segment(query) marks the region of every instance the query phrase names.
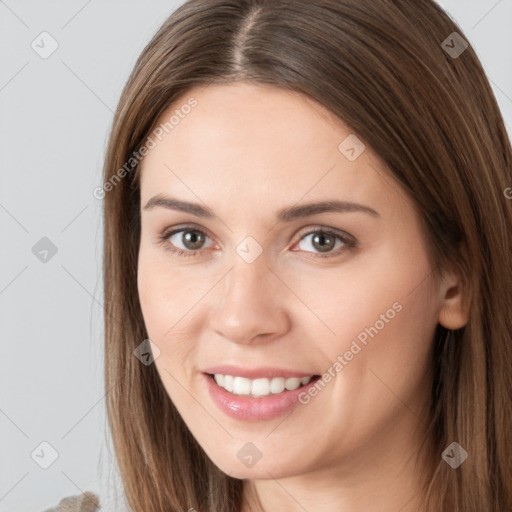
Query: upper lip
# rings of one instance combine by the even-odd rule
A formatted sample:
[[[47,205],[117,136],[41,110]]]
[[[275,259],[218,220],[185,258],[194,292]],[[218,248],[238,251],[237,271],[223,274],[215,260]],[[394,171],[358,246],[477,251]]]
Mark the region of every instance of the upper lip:
[[[266,378],[271,379],[275,377],[282,377],[286,378],[297,377],[306,377],[316,375],[312,372],[303,372],[295,370],[284,369],[275,367],[267,367],[251,368],[229,365],[219,365],[204,369],[203,372],[209,374],[219,374],[244,377],[253,380],[259,378]]]

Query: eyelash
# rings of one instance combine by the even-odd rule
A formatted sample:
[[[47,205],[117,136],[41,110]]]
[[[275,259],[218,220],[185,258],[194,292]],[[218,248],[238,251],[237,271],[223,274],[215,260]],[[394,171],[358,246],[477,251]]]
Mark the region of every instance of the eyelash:
[[[169,240],[170,237],[175,234],[184,231],[194,231],[211,238],[204,231],[193,226],[189,225],[190,226],[184,226],[170,231],[166,229],[160,234],[158,236],[157,244],[164,246],[164,249],[180,256],[188,257],[197,256],[208,249],[188,250],[180,249],[170,245]],[[336,237],[343,242],[344,246],[332,252],[324,254],[320,253],[314,253],[314,256],[307,256],[314,258],[329,258],[338,256],[347,250],[355,248],[357,244],[355,240],[344,233],[318,227],[306,232],[301,235],[299,242],[304,238],[309,235],[317,233],[321,233]]]

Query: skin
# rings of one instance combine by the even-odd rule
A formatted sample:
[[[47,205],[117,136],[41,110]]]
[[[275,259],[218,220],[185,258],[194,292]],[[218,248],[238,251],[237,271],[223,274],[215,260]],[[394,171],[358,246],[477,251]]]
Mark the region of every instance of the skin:
[[[337,147],[352,131],[318,103],[294,92],[244,82],[191,89],[162,115],[163,122],[192,96],[199,103],[145,157],[141,171],[141,238],[138,266],[139,296],[148,335],[161,351],[155,362],[164,387],[190,430],[212,461],[227,474],[245,480],[244,510],[387,512],[420,511],[420,471],[429,462],[419,453],[419,443],[427,421],[430,361],[433,335],[437,322],[453,330],[467,323],[457,276],[446,271],[442,278],[433,273],[416,208],[368,145],[356,161],[349,161]],[[204,385],[201,370],[219,364],[274,366],[322,375],[365,328],[373,325],[396,301],[403,307],[307,405],[297,405],[289,415],[257,423],[232,419],[215,406]],[[378,217],[362,212],[326,212],[288,222],[275,222],[278,209],[311,201],[343,200],[369,206],[378,212]],[[159,193],[208,206],[217,215],[212,220],[161,207],[143,210],[148,200]],[[159,245],[159,234],[190,224],[208,235],[194,256],[181,256],[166,250],[166,246],[194,252],[179,233]],[[354,248],[337,239],[329,258],[321,258],[321,242],[314,243],[314,229],[339,230],[357,240]],[[236,253],[236,246],[249,235],[261,246],[262,254],[250,265]],[[249,469],[236,456],[247,442],[254,443],[263,457]]]

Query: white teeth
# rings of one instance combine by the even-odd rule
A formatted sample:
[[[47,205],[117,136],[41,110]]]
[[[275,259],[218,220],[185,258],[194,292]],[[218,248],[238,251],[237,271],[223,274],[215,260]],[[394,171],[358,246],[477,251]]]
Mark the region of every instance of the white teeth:
[[[233,382],[233,392],[236,392],[236,394],[243,395],[249,395],[251,392],[251,382],[249,379],[237,376],[235,376]]]
[[[285,381],[285,386],[287,390],[294,390],[300,387],[301,382],[300,378],[290,378]]]
[[[272,391],[272,380],[269,384],[269,380],[265,378],[260,378],[252,381],[251,388],[251,394],[261,396],[266,396],[275,391]],[[278,380],[280,379],[275,379]]]
[[[224,375],[224,383],[223,387],[227,390],[231,392],[233,392],[233,383],[234,379],[233,376],[226,375],[225,377]]]
[[[283,378],[273,378],[270,382],[270,392],[274,394],[280,393],[284,391],[285,387],[285,379]],[[262,379],[265,380],[269,380],[267,379]]]
[[[219,386],[234,394],[256,397],[262,397],[283,392],[285,390],[294,390],[310,382],[312,376],[299,378],[300,377],[293,377],[289,378],[277,377],[270,379],[264,378],[260,378],[252,380],[243,377],[219,374],[215,374],[214,379]]]

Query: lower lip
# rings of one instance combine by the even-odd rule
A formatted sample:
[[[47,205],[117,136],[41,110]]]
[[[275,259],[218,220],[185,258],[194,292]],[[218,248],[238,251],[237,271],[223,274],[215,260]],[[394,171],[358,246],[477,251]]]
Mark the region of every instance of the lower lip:
[[[232,417],[240,420],[249,421],[260,421],[275,418],[283,414],[299,404],[299,395],[303,392],[307,392],[309,388],[315,384],[318,378],[312,379],[308,384],[293,390],[287,390],[280,393],[258,398],[236,395],[219,386],[209,374],[203,374],[211,397],[220,410]]]

